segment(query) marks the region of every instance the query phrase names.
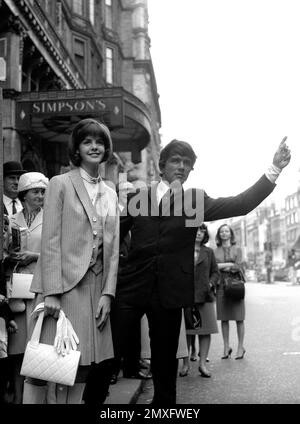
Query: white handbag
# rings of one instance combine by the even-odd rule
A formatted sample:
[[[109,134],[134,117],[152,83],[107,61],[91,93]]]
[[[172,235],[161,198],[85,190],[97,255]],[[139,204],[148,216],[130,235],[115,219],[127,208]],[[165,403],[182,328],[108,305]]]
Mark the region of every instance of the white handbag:
[[[58,353],[53,345],[39,343],[42,325],[44,316],[44,312],[40,312],[39,316],[30,340],[27,344],[20,374],[24,376],[48,381],[69,386],[73,386],[75,381],[80,358],[80,352],[76,350],[72,350],[64,356]]]
[[[13,273],[12,272],[12,276],[11,287],[9,291],[8,296],[9,298],[26,299],[32,299],[35,297],[35,293],[30,292],[30,287],[32,282],[33,276],[33,274]]]

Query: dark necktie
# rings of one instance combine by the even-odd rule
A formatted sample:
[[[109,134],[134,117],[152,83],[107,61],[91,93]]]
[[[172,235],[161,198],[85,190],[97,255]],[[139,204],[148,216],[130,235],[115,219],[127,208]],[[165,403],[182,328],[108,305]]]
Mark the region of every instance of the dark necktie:
[[[14,198],[12,201],[12,214],[16,214],[17,212],[16,205],[16,201]]]

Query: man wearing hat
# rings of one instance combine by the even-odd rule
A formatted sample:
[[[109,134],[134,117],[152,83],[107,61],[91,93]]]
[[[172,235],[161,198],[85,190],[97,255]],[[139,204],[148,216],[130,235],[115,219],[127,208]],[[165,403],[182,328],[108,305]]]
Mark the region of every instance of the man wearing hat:
[[[20,176],[26,172],[23,168],[20,162],[13,161],[9,161],[3,164],[3,184],[4,182],[3,191],[4,214],[10,216],[22,210],[22,205],[20,201],[17,196],[18,196],[18,183]]]

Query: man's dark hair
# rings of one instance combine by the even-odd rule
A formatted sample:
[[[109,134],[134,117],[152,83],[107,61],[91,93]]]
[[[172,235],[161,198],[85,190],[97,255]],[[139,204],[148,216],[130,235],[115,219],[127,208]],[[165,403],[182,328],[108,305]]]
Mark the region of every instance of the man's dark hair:
[[[186,156],[190,158],[192,163],[192,168],[194,165],[197,157],[195,153],[190,144],[184,141],[182,141],[174,139],[163,148],[160,154],[159,163],[160,172],[164,169],[166,161],[170,158],[168,157],[178,154],[182,156]]]

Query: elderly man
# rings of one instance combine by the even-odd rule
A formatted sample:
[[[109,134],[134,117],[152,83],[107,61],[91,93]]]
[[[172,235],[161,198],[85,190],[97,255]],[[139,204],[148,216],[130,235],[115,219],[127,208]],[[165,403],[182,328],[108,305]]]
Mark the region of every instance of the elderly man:
[[[120,274],[116,294],[115,311],[117,323],[116,335],[120,348],[125,350],[130,341],[131,330],[145,312],[148,319],[151,344],[151,365],[154,387],[153,405],[171,405],[176,403],[176,383],[178,362],[176,356],[182,313],[180,308],[192,305],[194,301],[194,246],[197,228],[204,221],[211,221],[236,216],[245,215],[259,205],[275,189],[275,182],[282,169],[290,162],[290,152],[284,138],[274,156],[272,164],[261,178],[251,187],[237,196],[213,199],[202,190],[192,189],[184,191],[181,185],[187,180],[196,160],[196,156],[191,146],[183,141],[173,140],[161,151],[159,163],[161,174],[161,181],[149,188],[129,194],[127,205],[121,214],[121,239],[131,230],[131,243],[128,256]]]
[[[23,208],[21,203],[17,196],[18,196],[18,182],[21,175],[26,172],[22,167],[21,163],[14,161],[10,161],[3,164],[3,184],[4,182],[3,191],[4,214],[10,216],[22,210]]]

